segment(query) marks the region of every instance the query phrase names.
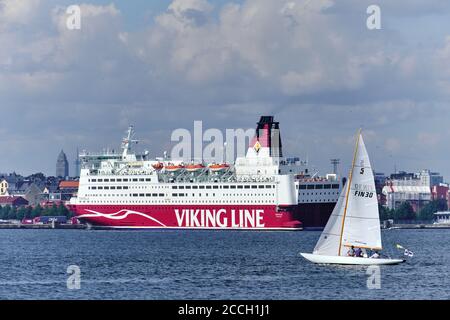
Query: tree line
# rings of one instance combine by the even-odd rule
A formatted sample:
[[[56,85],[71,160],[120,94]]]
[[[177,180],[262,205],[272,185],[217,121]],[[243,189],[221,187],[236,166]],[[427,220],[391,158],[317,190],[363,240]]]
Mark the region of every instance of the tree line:
[[[448,211],[448,205],[446,201],[442,199],[438,200],[432,201],[420,209],[418,213],[415,212],[411,205],[407,202],[402,203],[397,209],[393,209],[391,210],[383,206],[379,206],[380,217],[381,221],[392,219],[396,221],[403,220],[414,220],[429,221],[434,220],[434,213],[441,211]],[[65,216],[69,218],[73,217],[73,213],[68,210],[67,207],[62,204],[58,205],[54,204],[48,207],[43,207],[39,205],[33,207],[31,206],[16,207],[8,205],[0,208],[0,220],[15,220],[30,219],[42,216]]]
[[[396,209],[391,210],[385,207],[381,206],[379,208],[380,214],[380,218],[383,222],[383,220],[393,219],[394,221],[403,220],[411,220],[430,221],[434,220],[434,213],[441,211],[448,211],[448,202],[442,199],[438,199],[430,202],[422,208],[416,213],[413,208],[409,202],[404,202]]]
[[[8,205],[0,208],[0,220],[14,220],[31,219],[42,216],[65,216],[70,219],[74,215],[62,204],[58,205],[54,204],[48,207],[43,207],[39,205],[33,207],[29,206],[16,207]]]

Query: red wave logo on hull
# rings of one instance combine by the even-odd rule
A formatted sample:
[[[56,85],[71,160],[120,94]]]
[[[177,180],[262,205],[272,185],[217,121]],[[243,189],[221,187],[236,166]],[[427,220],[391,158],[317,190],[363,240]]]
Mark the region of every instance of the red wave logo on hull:
[[[101,217],[114,220],[122,220],[127,218],[128,216],[133,214],[141,216],[157,223],[164,227],[166,227],[167,226],[158,220],[146,214],[139,212],[136,211],[123,209],[115,213],[107,214],[102,213],[92,210],[87,209],[85,210],[92,213],[90,214],[79,215],[78,218],[82,218],[80,219],[86,218]]]

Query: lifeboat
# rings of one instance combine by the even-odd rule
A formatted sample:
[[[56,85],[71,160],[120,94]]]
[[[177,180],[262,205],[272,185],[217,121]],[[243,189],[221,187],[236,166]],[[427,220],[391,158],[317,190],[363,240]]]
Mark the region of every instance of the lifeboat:
[[[154,169],[159,171],[159,170],[163,169],[164,166],[163,163],[159,162],[158,163],[152,164],[152,166]]]
[[[206,167],[202,164],[190,164],[185,167],[188,172],[196,172],[205,168]]]
[[[181,164],[177,165],[171,164],[169,164],[164,167],[166,171],[171,172],[177,172],[183,169],[184,167],[185,166]]]
[[[221,164],[213,164],[209,165],[209,169],[213,172],[218,172],[223,171],[229,168],[230,166],[229,164],[223,163]]]

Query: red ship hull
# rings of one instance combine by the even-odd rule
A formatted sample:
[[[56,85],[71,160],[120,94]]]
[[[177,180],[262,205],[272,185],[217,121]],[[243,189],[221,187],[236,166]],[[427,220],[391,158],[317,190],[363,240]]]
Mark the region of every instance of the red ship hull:
[[[252,206],[226,205],[215,206],[205,205],[116,205],[72,205],[70,208],[79,219],[96,226],[118,228],[181,229],[233,229],[256,230],[302,230],[302,223],[296,219],[292,207],[278,207],[271,205]]]

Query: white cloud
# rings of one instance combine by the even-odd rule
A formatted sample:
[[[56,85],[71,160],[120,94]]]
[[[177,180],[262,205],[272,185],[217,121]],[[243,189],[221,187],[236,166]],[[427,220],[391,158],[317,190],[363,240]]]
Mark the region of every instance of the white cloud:
[[[418,143],[422,145],[433,147],[438,146],[438,145],[441,141],[441,134],[429,132],[420,132],[418,135]]]
[[[284,93],[291,95],[297,95],[307,93],[312,93],[322,86],[326,85],[326,80],[323,74],[318,71],[307,72],[302,74],[296,72],[290,71],[281,77],[281,87]]]
[[[403,89],[391,92],[392,87],[385,82],[385,76],[404,88],[415,86],[414,95],[427,95],[427,86],[421,86],[418,79],[431,77],[425,66],[418,68],[424,60],[417,56],[420,52],[406,52],[400,45],[396,47],[390,40],[390,35],[386,33],[384,37],[373,36],[360,29],[352,29],[345,19],[333,11],[339,4],[329,0],[306,1],[298,0],[288,1],[248,0],[241,4],[228,4],[219,9],[219,19],[214,18],[213,6],[205,0],[175,0],[169,5],[168,10],[155,18],[156,23],[144,32],[132,33],[124,30],[121,13],[113,4],[102,6],[81,4],[82,20],[82,30],[77,32],[66,28],[65,8],[56,6],[51,13],[57,33],[42,34],[38,32],[26,43],[30,35],[14,38],[12,33],[2,34],[10,46],[8,50],[1,53],[2,65],[18,67],[21,63],[17,58],[23,56],[23,70],[44,69],[39,72],[63,73],[64,79],[60,86],[78,86],[81,91],[84,83],[91,90],[90,82],[80,78],[87,76],[102,79],[116,72],[131,78],[130,63],[137,66],[132,71],[137,82],[148,82],[150,92],[153,88],[164,97],[164,87],[170,100],[173,84],[177,84],[179,94],[188,94],[191,89],[203,87],[208,91],[207,99],[216,102],[223,98],[222,89],[234,90],[234,103],[246,102],[249,95],[267,96],[273,99],[288,99],[322,94],[325,99],[328,92],[343,92],[350,96],[353,91],[372,91],[366,99],[381,100],[388,94],[395,99],[409,98]],[[27,6],[21,6],[12,11],[17,15],[29,15]],[[121,79],[109,79],[110,84],[121,86]],[[445,47],[438,54],[442,61],[446,55]],[[444,93],[448,79],[440,79]]]
[[[197,12],[205,14],[211,13],[212,9],[212,5],[208,1],[204,0],[175,0],[169,5],[168,10],[172,12],[177,18],[184,18],[191,12]]]
[[[33,17],[39,8],[40,0],[0,0],[0,32],[2,28],[5,28],[11,26],[30,23]]]
[[[398,152],[401,146],[401,141],[395,138],[387,138],[385,142],[385,147],[387,151],[394,152]]]
[[[15,108],[30,116],[24,120],[24,142],[27,135],[33,143],[36,117],[42,126],[67,130],[67,139],[77,139],[76,144],[88,139],[88,134],[79,134],[79,130],[90,130],[97,125],[103,136],[95,143],[112,142],[111,133],[133,121],[150,136],[154,134],[160,137],[172,127],[188,126],[193,119],[208,119],[212,126],[251,126],[261,113],[274,113],[282,119],[292,147],[299,138],[298,150],[302,151],[302,144],[317,153],[316,158],[326,159],[345,148],[351,148],[354,131],[361,125],[368,130],[369,137],[381,152],[402,152],[411,146],[404,131],[419,125],[422,118],[429,126],[432,119],[440,121],[450,94],[450,36],[433,45],[405,41],[388,21],[397,17],[417,17],[421,12],[382,1],[381,5],[387,26],[378,32],[370,32],[365,28],[366,6],[365,1],[299,0],[247,0],[239,4],[231,2],[216,8],[211,0],[175,0],[144,29],[130,30],[126,28],[125,17],[114,5],[81,4],[82,30],[67,30],[65,8],[60,6],[43,7],[37,0],[18,1],[0,0],[0,110]],[[442,15],[448,6],[436,0],[429,3],[431,8],[426,14]],[[430,130],[431,136],[420,136],[426,142],[440,133]],[[5,136],[12,138],[16,130],[12,126]],[[71,123],[69,127],[61,128],[54,123]],[[11,123],[18,122],[10,113],[7,117]],[[309,135],[319,146],[309,145]],[[155,141],[154,150],[166,142]],[[48,139],[57,130],[48,129]],[[41,24],[31,26],[27,21],[37,21]],[[413,136],[419,139],[418,130],[413,129]]]
[[[183,32],[188,30],[186,29],[194,28],[206,24],[209,19],[209,15],[213,8],[211,4],[205,0],[174,0],[169,6],[166,13],[159,15],[156,19],[159,25],[176,32]]]

